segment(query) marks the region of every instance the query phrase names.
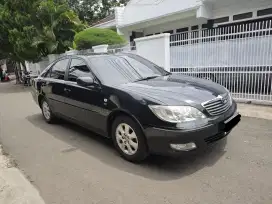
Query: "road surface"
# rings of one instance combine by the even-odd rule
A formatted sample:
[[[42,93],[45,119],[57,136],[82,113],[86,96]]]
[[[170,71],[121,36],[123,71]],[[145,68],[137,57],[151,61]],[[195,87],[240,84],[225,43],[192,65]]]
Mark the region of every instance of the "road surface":
[[[272,204],[272,121],[244,117],[238,127],[229,135],[228,140],[224,140],[204,152],[194,156],[171,159],[153,156],[141,165],[136,165],[125,161],[118,156],[109,141],[83,129],[65,122],[55,125],[46,124],[43,120],[40,110],[32,100],[31,96],[27,89],[14,84],[0,84],[0,139],[5,149],[16,161],[19,167],[38,189],[47,204],[89,204],[93,203],[102,204],[198,204]]]

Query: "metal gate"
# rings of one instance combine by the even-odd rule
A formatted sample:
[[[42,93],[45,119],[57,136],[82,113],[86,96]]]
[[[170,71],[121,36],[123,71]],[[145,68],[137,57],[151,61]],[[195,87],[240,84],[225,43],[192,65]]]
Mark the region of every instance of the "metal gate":
[[[257,22],[245,24],[235,25],[195,31],[173,34],[170,37],[171,72],[176,73],[189,75],[215,81],[229,89],[235,99],[242,101],[253,101],[259,103],[265,103],[272,104],[272,20]]]

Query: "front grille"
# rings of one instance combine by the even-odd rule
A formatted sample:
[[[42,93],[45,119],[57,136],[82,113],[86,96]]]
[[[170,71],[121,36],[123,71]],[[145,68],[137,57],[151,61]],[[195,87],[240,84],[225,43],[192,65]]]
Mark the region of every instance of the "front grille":
[[[223,94],[225,95],[220,95],[214,99],[211,100],[206,102],[202,103],[202,105],[210,115],[214,116],[223,114],[224,113],[230,108],[232,101],[231,97],[227,94]]]

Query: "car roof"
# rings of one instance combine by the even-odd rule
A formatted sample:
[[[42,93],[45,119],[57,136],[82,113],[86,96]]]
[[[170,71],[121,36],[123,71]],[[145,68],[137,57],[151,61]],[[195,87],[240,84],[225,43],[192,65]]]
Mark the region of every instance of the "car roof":
[[[87,55],[83,55],[77,54],[73,55],[69,55],[70,57],[75,56],[85,58],[91,58],[104,57],[119,56],[127,56],[133,53],[129,53],[121,52],[122,53],[117,53],[113,54],[109,53],[111,54],[101,53]]]

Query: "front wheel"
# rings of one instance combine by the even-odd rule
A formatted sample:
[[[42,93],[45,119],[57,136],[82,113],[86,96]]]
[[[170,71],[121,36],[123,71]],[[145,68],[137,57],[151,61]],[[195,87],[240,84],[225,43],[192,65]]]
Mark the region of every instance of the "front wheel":
[[[130,118],[126,116],[119,116],[114,120],[112,128],[112,136],[115,147],[122,157],[129,161],[134,162],[139,162],[144,160],[148,155],[148,149],[145,137],[140,127],[135,121]]]

